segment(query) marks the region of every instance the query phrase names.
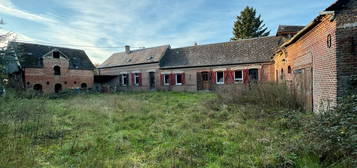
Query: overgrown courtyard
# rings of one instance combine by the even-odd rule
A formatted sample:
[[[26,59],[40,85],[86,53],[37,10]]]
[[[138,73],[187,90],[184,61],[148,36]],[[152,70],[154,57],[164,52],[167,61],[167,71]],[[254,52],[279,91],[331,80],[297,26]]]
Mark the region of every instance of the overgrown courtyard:
[[[134,168],[145,167],[168,167],[173,168],[188,167],[323,167],[327,164],[331,167],[345,167],[343,162],[334,164],[321,162],[316,155],[304,149],[302,129],[298,128],[302,119],[311,117],[310,113],[291,112],[284,109],[269,108],[263,109],[253,105],[232,106],[220,103],[215,94],[211,93],[144,92],[146,93],[86,94],[72,95],[56,99],[45,97],[20,98],[9,94],[0,100],[0,167],[126,167]],[[281,114],[286,113],[288,116],[284,115],[259,117],[253,117],[249,114],[258,113],[256,111],[271,114],[275,112]],[[292,113],[298,114],[289,116]]]

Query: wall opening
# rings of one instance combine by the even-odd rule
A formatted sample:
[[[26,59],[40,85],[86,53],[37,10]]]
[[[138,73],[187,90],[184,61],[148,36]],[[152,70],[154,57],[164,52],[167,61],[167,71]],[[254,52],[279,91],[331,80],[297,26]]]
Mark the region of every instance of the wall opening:
[[[62,91],[62,85],[60,84],[56,84],[55,87],[55,93],[60,93],[58,92]]]
[[[53,54],[53,58],[59,59],[60,57],[60,52],[58,51],[54,51]]]
[[[87,89],[87,84],[86,83],[82,83],[81,85],[81,89]]]
[[[36,84],[33,86],[33,90],[37,91],[38,92],[42,92],[42,85],[40,84]]]
[[[54,69],[54,75],[61,75],[61,68],[59,66],[55,66]]]

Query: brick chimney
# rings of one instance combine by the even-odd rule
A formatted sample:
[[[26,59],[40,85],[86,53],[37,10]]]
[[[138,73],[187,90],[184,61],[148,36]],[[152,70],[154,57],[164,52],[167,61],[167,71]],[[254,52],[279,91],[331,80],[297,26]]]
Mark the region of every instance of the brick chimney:
[[[130,47],[131,46],[127,45],[125,47],[125,53],[129,54],[130,52]]]

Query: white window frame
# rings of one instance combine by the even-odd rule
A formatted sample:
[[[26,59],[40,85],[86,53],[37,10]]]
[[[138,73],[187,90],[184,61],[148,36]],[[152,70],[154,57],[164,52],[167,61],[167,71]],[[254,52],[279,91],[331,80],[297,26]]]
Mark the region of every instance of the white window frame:
[[[135,86],[139,86],[139,79],[137,81],[137,77],[138,79],[139,77],[139,73],[134,73],[133,78],[134,76],[134,84]]]
[[[182,75],[184,74],[178,73],[176,75],[175,73],[176,84],[177,86],[181,86],[183,84],[182,81]],[[178,75],[181,75],[181,83],[178,83]]]
[[[234,82],[237,83],[242,83],[244,80],[243,70],[237,69],[238,70],[234,70]],[[237,78],[236,75],[236,71],[241,71],[242,77],[243,78]]]
[[[225,83],[224,75],[224,71],[218,71],[214,72],[216,73],[216,84],[220,84],[221,85]],[[218,73],[221,73],[219,72],[223,73],[223,81],[221,82],[218,81]]]
[[[165,86],[169,86],[170,84],[170,74],[163,74],[163,82]],[[166,83],[166,79],[165,81],[166,75],[168,78],[168,83]]]
[[[126,85],[125,82],[124,77],[125,75],[127,79],[128,78],[127,82],[128,81],[129,82],[129,75],[127,73],[123,73],[122,75],[121,73],[121,79],[122,77],[121,83],[122,81],[121,86],[128,86],[128,82]]]

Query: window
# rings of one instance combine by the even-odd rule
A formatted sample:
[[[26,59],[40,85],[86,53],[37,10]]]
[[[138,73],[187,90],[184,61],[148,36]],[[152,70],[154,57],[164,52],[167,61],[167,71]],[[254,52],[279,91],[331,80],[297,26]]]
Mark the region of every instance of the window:
[[[34,90],[38,92],[42,92],[42,85],[40,84],[35,84],[33,88]]]
[[[128,78],[128,74],[122,74],[121,77],[121,85],[124,86],[128,86],[129,79]]]
[[[258,73],[258,69],[249,69],[249,75],[250,81],[258,81],[259,78]]]
[[[283,67],[281,70],[280,79],[283,80],[284,78],[284,72]]]
[[[332,37],[330,33],[327,37],[327,47],[330,48],[331,48],[332,44]]]
[[[60,52],[58,51],[54,51],[53,54],[53,58],[59,59],[60,57]]]
[[[219,84],[224,84],[224,72],[216,72],[216,83]]]
[[[134,84],[135,86],[139,86],[139,84],[140,78],[139,73],[134,73],[133,78],[134,76]]]
[[[291,66],[288,66],[288,73],[291,74],[292,73],[292,69]]]
[[[165,85],[170,85],[170,75],[168,74],[164,74],[164,82],[163,80],[164,84]]]
[[[48,85],[51,83],[48,81],[45,83]]]
[[[61,68],[59,66],[55,66],[54,69],[54,75],[61,75]]]
[[[176,85],[182,85],[182,74],[177,74],[175,75],[176,77]]]
[[[237,82],[243,82],[243,71],[241,70],[236,70],[234,73],[234,81]]]

